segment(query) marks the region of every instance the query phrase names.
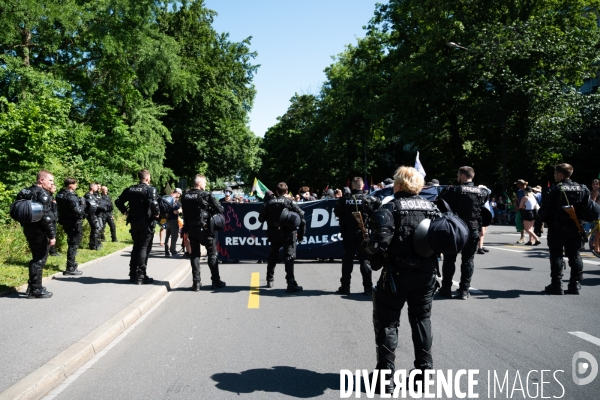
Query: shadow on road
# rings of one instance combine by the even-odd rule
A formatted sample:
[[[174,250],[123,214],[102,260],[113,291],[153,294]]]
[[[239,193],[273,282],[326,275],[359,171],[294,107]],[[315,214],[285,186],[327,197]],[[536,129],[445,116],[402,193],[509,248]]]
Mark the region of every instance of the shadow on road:
[[[537,291],[511,290],[502,291],[500,290],[495,290],[479,289],[484,293],[480,295],[471,294],[476,298],[483,300],[493,299],[491,300],[499,299],[503,299],[518,298],[522,296],[541,295],[547,295],[543,290]],[[488,296],[486,297],[479,297],[481,296]]]
[[[583,286],[599,286],[600,284],[600,278],[586,278],[579,283]]]
[[[55,277],[54,280],[61,281],[83,284],[104,284],[102,283],[120,284],[135,285],[134,283],[130,282],[128,278],[117,279],[111,278],[97,278],[83,275],[78,277]],[[158,280],[154,280],[152,284],[143,286],[164,285],[168,282]]]
[[[241,373],[220,373],[210,376],[216,383],[216,387],[222,390],[238,394],[258,392],[277,393],[293,397],[302,398],[309,398],[323,395],[327,389],[338,390],[340,381],[339,374],[331,373],[320,373],[308,370],[284,366],[276,366],[272,368],[255,369],[244,371]]]
[[[484,268],[482,269],[494,270],[498,270],[517,271],[530,271],[534,268],[523,267],[515,266],[502,266],[500,267],[496,267]]]

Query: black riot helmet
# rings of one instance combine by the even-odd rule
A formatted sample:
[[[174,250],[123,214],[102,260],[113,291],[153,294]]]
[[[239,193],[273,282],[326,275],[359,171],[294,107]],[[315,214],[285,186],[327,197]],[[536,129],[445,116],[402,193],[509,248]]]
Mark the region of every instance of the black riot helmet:
[[[369,254],[373,255],[387,250],[392,240],[394,233],[394,217],[390,210],[386,208],[382,208],[372,213],[370,218],[370,222],[372,233],[371,240],[363,242],[363,250]]]

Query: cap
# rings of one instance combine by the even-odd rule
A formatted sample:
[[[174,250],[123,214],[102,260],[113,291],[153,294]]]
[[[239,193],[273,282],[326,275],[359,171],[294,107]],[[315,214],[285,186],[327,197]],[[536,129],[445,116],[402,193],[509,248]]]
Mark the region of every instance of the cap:
[[[178,188],[176,188],[175,191],[176,192],[180,194],[182,194],[182,189]]]
[[[541,186],[538,185],[532,188],[533,193],[534,192],[538,193],[542,191],[542,190]]]

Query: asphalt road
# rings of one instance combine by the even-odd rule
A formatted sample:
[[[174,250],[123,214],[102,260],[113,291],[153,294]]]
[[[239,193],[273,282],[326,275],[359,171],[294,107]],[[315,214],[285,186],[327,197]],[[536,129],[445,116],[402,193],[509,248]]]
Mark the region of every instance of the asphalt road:
[[[77,376],[50,396],[59,399],[172,399],[208,398],[212,399],[247,398],[340,398],[340,370],[371,370],[376,363],[370,298],[361,294],[360,272],[355,266],[352,289],[356,292],[346,296],[335,295],[339,282],[341,264],[301,261],[296,264],[296,278],[306,290],[298,295],[286,294],[283,265],[277,266],[274,289],[265,289],[266,264],[246,263],[221,265],[221,274],[228,287],[214,292],[207,286],[199,293],[189,291],[190,276],[142,321],[102,355],[78,371]],[[600,260],[584,252],[585,277],[581,295],[549,296],[541,291],[550,282],[545,236],[542,245],[534,248],[514,244],[519,237],[510,227],[493,227],[489,229],[486,239],[487,254],[476,256],[476,268],[472,284],[477,289],[468,301],[435,298],[431,322],[434,334],[433,355],[435,368],[442,370],[479,369],[474,391],[481,398],[533,398],[600,399],[600,376],[585,386],[576,385],[572,378],[572,358],[577,351],[585,351],[600,361],[600,339],[596,344],[568,332],[580,332],[600,338]],[[397,355],[397,369],[412,369],[413,351],[408,320],[403,311]],[[260,290],[250,290],[251,278],[256,271],[260,274]],[[249,298],[258,296],[258,308],[249,308]],[[208,267],[202,265],[203,282],[209,282]],[[500,384],[508,377],[502,392],[494,382],[494,373]],[[467,385],[465,379],[459,381],[461,390],[466,391]]]

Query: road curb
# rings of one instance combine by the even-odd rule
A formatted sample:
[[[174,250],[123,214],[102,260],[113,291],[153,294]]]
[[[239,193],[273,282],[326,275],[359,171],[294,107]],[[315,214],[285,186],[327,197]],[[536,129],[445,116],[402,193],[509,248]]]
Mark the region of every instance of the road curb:
[[[131,251],[133,248],[133,246],[128,246],[128,247],[118,250],[114,252],[93,260],[87,262],[82,264],[78,265],[78,269],[84,269],[89,266],[97,263],[113,256],[122,254],[127,251]],[[0,297],[6,296],[16,292],[24,292],[27,290],[28,284],[24,284],[20,286],[7,291],[0,292]],[[62,271],[43,278],[42,283],[46,282],[58,276],[63,276]]]
[[[189,261],[185,260],[170,274],[161,282],[150,289],[131,304],[79,341],[72,345],[54,358],[0,394],[0,400],[36,400],[43,397],[99,352],[136,321],[183,279],[190,272]]]

